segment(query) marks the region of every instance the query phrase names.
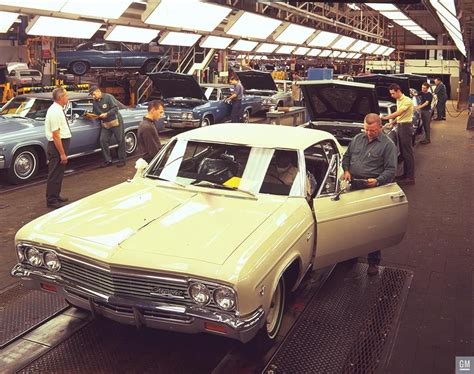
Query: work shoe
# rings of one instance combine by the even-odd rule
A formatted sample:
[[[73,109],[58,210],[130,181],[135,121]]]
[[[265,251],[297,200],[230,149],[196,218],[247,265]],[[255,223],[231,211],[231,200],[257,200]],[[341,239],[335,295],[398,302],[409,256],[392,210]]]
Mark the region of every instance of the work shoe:
[[[60,201],[56,200],[57,201],[48,201],[46,204],[48,208],[51,208],[56,209],[62,207],[62,205]]]
[[[60,196],[57,198],[58,202],[65,203],[63,202],[68,202],[69,200],[68,198],[63,196]]]
[[[419,143],[422,144],[429,144],[432,142],[429,140],[423,140]]]
[[[112,165],[112,161],[107,161],[103,162],[100,166],[101,168],[108,167]]]
[[[378,265],[374,264],[369,264],[369,266],[367,270],[367,274],[370,276],[374,276],[378,274],[379,270],[378,269]]]
[[[120,161],[117,163],[117,167],[124,167],[126,164],[126,162],[124,161]]]

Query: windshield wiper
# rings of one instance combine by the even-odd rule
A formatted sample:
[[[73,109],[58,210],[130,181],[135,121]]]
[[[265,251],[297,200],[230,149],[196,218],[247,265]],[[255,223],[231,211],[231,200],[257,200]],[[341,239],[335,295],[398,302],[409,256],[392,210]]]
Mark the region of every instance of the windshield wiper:
[[[212,188],[229,190],[234,191],[241,192],[251,196],[251,197],[256,198],[255,194],[249,191],[243,190],[236,187],[228,186],[204,180],[196,180],[192,182],[189,184],[193,185]]]
[[[174,181],[151,174],[152,175],[147,175],[148,178],[159,180],[169,182],[179,186],[183,188],[186,188],[185,185],[178,182]]]

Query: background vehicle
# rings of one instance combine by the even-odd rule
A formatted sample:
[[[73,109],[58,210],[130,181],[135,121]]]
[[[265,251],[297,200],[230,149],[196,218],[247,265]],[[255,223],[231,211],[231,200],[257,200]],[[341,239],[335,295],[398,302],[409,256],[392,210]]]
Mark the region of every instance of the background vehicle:
[[[12,99],[3,106],[0,111],[0,169],[7,169],[9,181],[15,184],[25,183],[33,179],[40,167],[45,166],[47,159],[47,140],[44,133],[44,122],[47,110],[53,102],[51,93],[23,94]],[[65,110],[72,134],[68,158],[73,158],[100,151],[99,137],[100,133],[100,125],[98,120],[83,117],[84,113],[92,110],[92,99],[89,95],[81,93],[69,93],[70,100]],[[120,109],[123,118],[127,154],[133,153],[137,147],[137,137],[136,133],[138,125],[146,113],[146,109]]]
[[[12,87],[17,88],[23,87],[42,86],[42,73],[35,69],[29,69],[27,63],[7,63],[7,70],[6,81],[10,83]]]
[[[146,52],[139,50],[132,50],[123,43],[117,42],[98,41],[96,42],[89,42],[81,44],[73,51],[61,51],[57,53],[58,69],[66,69],[70,72],[75,75],[81,76],[91,69],[114,69],[118,68],[123,69],[139,69],[144,73],[150,72],[164,56],[160,53],[152,52]]]

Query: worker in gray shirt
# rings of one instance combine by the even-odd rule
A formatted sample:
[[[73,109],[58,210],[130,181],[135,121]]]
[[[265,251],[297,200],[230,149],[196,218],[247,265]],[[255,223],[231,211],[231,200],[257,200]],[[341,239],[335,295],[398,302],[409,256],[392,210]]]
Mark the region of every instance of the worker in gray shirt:
[[[382,133],[382,126],[379,114],[369,113],[364,120],[364,127],[365,133],[359,134],[353,138],[346,152],[343,157],[342,164],[344,172],[343,179],[351,182],[351,190],[374,187],[392,182],[396,176],[397,162],[397,149],[395,145],[386,135]],[[369,265],[368,272],[369,276],[378,274],[378,267],[381,257],[381,252],[378,250],[368,254],[368,261]]]
[[[112,160],[110,152],[110,140],[112,136],[114,136],[118,145],[118,155],[119,161],[117,165],[119,167],[125,166],[126,155],[123,124],[123,120],[119,112],[119,107],[121,104],[110,94],[104,93],[96,86],[91,86],[89,93],[94,99],[93,102],[93,113],[97,115],[101,123],[100,143],[104,159],[104,161],[101,167],[106,167],[112,165]]]
[[[225,101],[232,104],[231,115],[231,123],[238,123],[242,122],[242,100],[244,89],[238,78],[236,74],[234,74],[229,82],[233,85],[233,93]]]
[[[161,144],[156,127],[156,121],[162,117],[164,112],[164,106],[162,102],[158,100],[154,100],[148,103],[147,113],[138,127],[138,146],[140,154],[142,154],[142,158],[149,163],[155,156],[161,148]]]
[[[435,83],[436,87],[434,91],[434,95],[435,94],[437,98],[437,102],[436,106],[437,116],[436,120],[438,121],[445,120],[446,118],[446,103],[448,98],[447,91],[445,84],[442,82],[441,78],[435,78]]]

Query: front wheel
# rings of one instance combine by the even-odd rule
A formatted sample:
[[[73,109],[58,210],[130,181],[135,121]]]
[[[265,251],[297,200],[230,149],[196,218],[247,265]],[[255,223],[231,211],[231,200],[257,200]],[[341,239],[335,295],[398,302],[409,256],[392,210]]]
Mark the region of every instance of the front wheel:
[[[129,131],[124,135],[125,147],[125,151],[127,155],[131,155],[132,154],[136,151],[138,142],[137,139],[137,134],[133,131]]]
[[[243,123],[249,123],[250,121],[250,112],[247,108],[242,115]]]
[[[36,175],[39,168],[39,159],[37,151],[33,147],[28,147],[16,151],[13,157],[10,167],[8,171],[8,178],[11,183],[16,184],[20,184],[28,182]]]
[[[78,76],[82,76],[83,75],[88,71],[89,67],[87,63],[83,61],[76,61],[71,64],[70,69],[73,74]]]
[[[212,123],[211,119],[207,116],[203,118],[200,125],[202,127],[210,126]]]

